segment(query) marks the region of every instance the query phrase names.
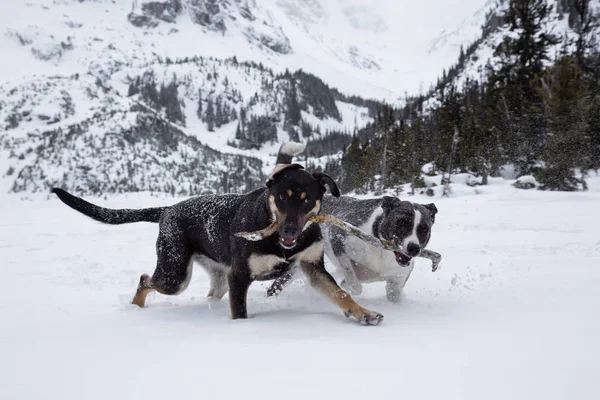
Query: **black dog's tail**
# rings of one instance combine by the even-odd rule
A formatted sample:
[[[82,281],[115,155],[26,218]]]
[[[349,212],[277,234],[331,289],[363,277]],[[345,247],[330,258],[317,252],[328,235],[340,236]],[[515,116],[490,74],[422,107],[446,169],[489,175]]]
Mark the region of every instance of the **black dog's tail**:
[[[305,150],[306,144],[299,143],[295,142],[287,142],[282,144],[277,155],[276,164],[292,164],[293,157],[299,155]]]
[[[163,207],[140,209],[110,209],[101,207],[88,202],[61,189],[53,188],[52,192],[56,194],[63,203],[89,217],[97,221],[109,224],[121,224],[139,222],[159,222],[161,215],[170,207]]]

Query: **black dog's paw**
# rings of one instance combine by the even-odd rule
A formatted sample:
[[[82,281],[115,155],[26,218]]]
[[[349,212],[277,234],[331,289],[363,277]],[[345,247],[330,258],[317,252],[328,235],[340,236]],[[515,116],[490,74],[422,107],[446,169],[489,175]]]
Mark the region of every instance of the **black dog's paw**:
[[[361,325],[378,325],[383,320],[384,316],[378,312],[372,311],[362,308],[358,308],[354,310],[345,310],[344,315],[348,318],[351,316],[355,317]]]
[[[283,288],[277,287],[273,285],[267,291],[267,297],[269,297],[276,296],[280,294]]]

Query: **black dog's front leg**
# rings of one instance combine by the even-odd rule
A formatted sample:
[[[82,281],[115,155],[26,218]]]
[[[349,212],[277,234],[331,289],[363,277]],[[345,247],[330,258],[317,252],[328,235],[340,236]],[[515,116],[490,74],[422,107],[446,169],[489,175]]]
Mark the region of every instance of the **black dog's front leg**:
[[[274,295],[278,295],[289,282],[293,275],[295,268],[291,268],[291,269],[281,275],[280,277],[276,278],[272,284],[267,291],[267,296],[270,297]]]
[[[383,319],[383,315],[379,313],[364,308],[355,302],[353,298],[345,291],[338,286],[334,279],[326,270],[324,264],[322,255],[320,259],[312,261],[301,261],[300,265],[302,270],[309,280],[312,287],[316,289],[331,300],[335,304],[342,309],[344,313],[347,317],[352,316],[356,318],[361,324],[370,325],[378,325]]]
[[[247,270],[234,265],[230,270],[228,274],[229,295],[231,314],[232,319],[246,318],[248,317],[247,310],[247,297],[248,289],[252,281]]]

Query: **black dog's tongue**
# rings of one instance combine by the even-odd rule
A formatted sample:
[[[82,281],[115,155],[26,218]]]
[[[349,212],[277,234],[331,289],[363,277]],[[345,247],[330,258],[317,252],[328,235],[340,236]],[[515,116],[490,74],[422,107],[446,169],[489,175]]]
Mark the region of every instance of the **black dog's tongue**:
[[[287,237],[282,237],[281,240],[283,244],[287,246],[291,246],[295,244],[296,240],[295,238]]]

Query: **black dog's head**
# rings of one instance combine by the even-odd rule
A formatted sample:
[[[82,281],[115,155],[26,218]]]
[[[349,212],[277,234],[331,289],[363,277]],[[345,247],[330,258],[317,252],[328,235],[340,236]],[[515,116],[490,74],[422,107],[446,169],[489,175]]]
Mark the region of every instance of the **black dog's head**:
[[[433,224],[437,213],[437,209],[434,203],[423,205],[401,200],[397,198],[388,196],[384,196],[382,204],[383,213],[380,227],[379,236],[384,239],[394,241],[397,247],[401,251],[395,251],[396,261],[402,266],[408,266],[414,257],[418,256],[428,243],[430,238],[431,230]]]
[[[272,216],[276,219],[280,238],[279,242],[282,247],[290,249],[296,245],[296,241],[311,216],[318,214],[321,208],[321,201],[328,185],[333,196],[340,197],[340,191],[332,178],[321,172],[310,174],[299,164],[279,164],[269,178],[267,183],[268,191],[268,206]]]

